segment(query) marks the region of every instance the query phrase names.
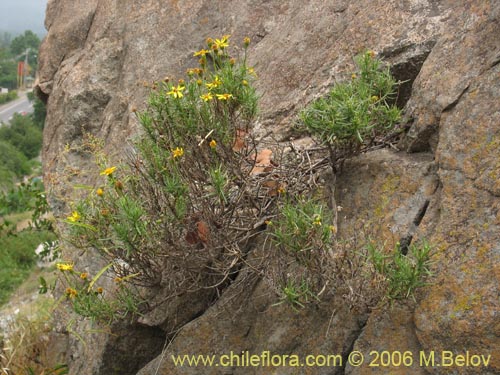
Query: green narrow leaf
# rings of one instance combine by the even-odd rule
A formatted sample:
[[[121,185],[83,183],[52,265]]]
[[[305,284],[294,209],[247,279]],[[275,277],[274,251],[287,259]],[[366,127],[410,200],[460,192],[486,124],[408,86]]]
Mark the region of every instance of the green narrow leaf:
[[[48,290],[47,283],[45,279],[41,276],[39,278],[40,285],[39,286],[39,294],[46,294]]]
[[[88,288],[86,292],[90,292],[92,290],[93,286],[96,282],[113,264],[114,263],[109,263],[109,264],[102,268],[94,277],[90,283]]]

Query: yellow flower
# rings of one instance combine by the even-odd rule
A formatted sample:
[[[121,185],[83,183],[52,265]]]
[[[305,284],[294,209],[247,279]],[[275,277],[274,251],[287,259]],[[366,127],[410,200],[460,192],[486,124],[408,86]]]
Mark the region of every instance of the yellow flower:
[[[177,147],[173,150],[172,149],[172,154],[174,158],[181,157],[183,156],[184,152],[183,148]]]
[[[211,140],[209,144],[209,146],[213,149],[215,149],[217,145],[217,142],[215,140]]]
[[[337,232],[337,228],[333,225],[330,225],[329,228],[330,231],[334,234],[338,233]]]
[[[248,86],[248,81],[246,80],[242,80],[242,85],[244,86]]]
[[[314,222],[313,220],[313,225],[320,226],[322,225],[321,220],[321,216],[319,215],[315,215]]]
[[[73,269],[73,264],[67,263],[57,263],[56,266],[59,270],[64,271],[72,271]]]
[[[379,97],[375,95],[371,97],[371,101],[374,102],[378,101],[379,99]]]
[[[367,52],[370,57],[373,58],[375,57],[375,52],[372,50],[371,50]]]
[[[226,93],[224,94],[216,94],[217,98],[217,99],[222,100],[230,100],[228,99],[233,98],[233,95],[231,94]]]
[[[74,298],[76,297],[78,293],[75,289],[69,287],[67,288],[66,289],[66,295],[70,298]]]
[[[102,287],[98,287],[97,289],[97,293],[102,294],[103,292],[103,288]]]
[[[279,194],[283,194],[287,191],[286,190],[284,186],[280,186],[277,191]]]
[[[76,222],[81,218],[80,214],[76,211],[74,211],[68,218],[67,216],[67,220],[71,222]]]
[[[203,82],[201,79],[198,79],[196,82],[198,86],[201,86]]]
[[[172,87],[171,91],[167,92],[167,94],[175,98],[182,98],[183,96],[182,92],[185,88],[184,86],[180,85],[176,86],[172,86]]]
[[[354,72],[351,76],[352,79],[356,79],[357,77],[357,76]]]
[[[202,50],[195,52],[193,56],[195,57],[200,56],[204,56],[210,52],[209,50],[203,49]]]
[[[105,175],[107,176],[112,175],[117,168],[114,166],[112,167],[107,168],[101,172],[100,171],[100,175]]]
[[[201,95],[200,98],[206,102],[207,102],[213,99],[213,97],[211,93],[206,93],[208,94]]]
[[[257,77],[257,75],[253,67],[251,67],[247,69],[248,73],[254,76],[255,77]]]
[[[222,83],[218,76],[215,76],[212,82],[210,83],[206,83],[206,87],[209,89],[215,88],[221,85]]]
[[[80,274],[80,278],[83,280],[86,280],[88,277],[88,273],[84,272]]]
[[[251,40],[250,39],[249,37],[245,37],[243,40],[244,46],[247,47],[248,47],[248,44],[249,46]]]
[[[214,42],[212,38],[210,38],[210,37],[206,39],[206,42],[208,46],[211,46],[213,43]]]
[[[188,75],[191,76],[196,75],[194,74],[201,76],[203,72],[203,70],[199,68],[190,68],[192,69],[188,69],[187,72]]]
[[[103,196],[104,192],[102,188],[99,188],[96,190],[96,194],[99,196]]]
[[[225,48],[229,46],[228,41],[228,40],[230,37],[230,35],[225,35],[220,39],[215,39],[215,46],[217,46],[217,48],[222,50]]]

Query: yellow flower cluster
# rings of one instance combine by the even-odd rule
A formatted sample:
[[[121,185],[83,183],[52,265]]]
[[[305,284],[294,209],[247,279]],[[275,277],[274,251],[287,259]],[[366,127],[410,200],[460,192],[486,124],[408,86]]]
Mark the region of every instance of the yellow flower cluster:
[[[67,220],[74,223],[75,222],[79,221],[80,217],[81,218],[80,214],[76,211],[73,211],[71,215],[67,217]]]
[[[222,94],[216,94],[217,98],[217,99],[222,100],[228,100],[234,97],[233,96],[232,94],[231,94],[226,93]]]
[[[179,147],[176,147],[173,151],[172,149],[172,154],[173,158],[183,157],[182,156],[184,155],[184,151],[183,148]]]
[[[74,298],[78,295],[78,292],[74,289],[69,287],[67,288],[66,289],[66,294],[69,298],[73,299]]]
[[[73,264],[67,263],[57,263],[56,265],[57,269],[61,270],[62,271],[72,271],[73,269]]]
[[[211,93],[210,92],[205,94],[204,94],[199,97],[204,101],[207,102],[213,99],[213,97]]]
[[[228,41],[230,37],[230,35],[225,35],[220,39],[215,39],[214,44],[217,48],[222,50],[227,47],[229,46],[229,45]]]
[[[107,168],[99,173],[101,174],[99,175],[104,175],[109,176],[113,174],[117,168],[114,166],[112,167]]]
[[[187,72],[188,76],[191,76],[196,75],[201,76],[203,73],[203,69],[197,68],[190,68],[192,69],[188,69]]]
[[[313,223],[313,225],[320,226],[322,225],[321,218],[321,216],[319,215],[315,215]]]
[[[178,99],[183,97],[183,93],[182,92],[185,88],[185,87],[179,84],[178,86],[172,86],[171,90],[168,93],[167,91],[167,95],[169,95],[173,97],[174,98]]]
[[[208,89],[210,90],[214,88],[216,88],[222,84],[222,82],[218,76],[215,76],[212,82],[208,83],[205,84]]]
[[[202,50],[195,52],[193,56],[195,57],[200,56],[204,57],[206,54],[210,53],[210,51],[205,49],[202,49]]]

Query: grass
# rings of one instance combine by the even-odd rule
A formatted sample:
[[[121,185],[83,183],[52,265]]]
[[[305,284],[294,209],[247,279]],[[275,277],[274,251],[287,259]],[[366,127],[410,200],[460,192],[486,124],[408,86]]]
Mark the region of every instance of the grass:
[[[53,311],[58,306],[51,294],[40,295],[34,300],[32,296],[38,288],[38,278],[42,275],[53,283],[55,279],[54,269],[43,269],[34,271],[24,283],[17,289],[15,294],[8,303],[0,309],[0,316],[9,317],[8,322],[4,327],[4,331],[0,333],[0,367],[4,371],[0,374],[14,374],[39,375],[46,374],[61,375],[69,373],[67,366],[61,363],[64,359],[64,353],[57,350],[57,346],[47,345],[47,340],[54,324]]]
[[[22,231],[10,236],[2,235],[0,238],[0,306],[7,302],[10,296],[22,282],[26,280],[32,271],[36,263],[37,257],[34,251],[38,245],[45,242],[55,240],[55,234],[48,231]]]
[[[425,279],[432,274],[430,269],[431,265],[431,247],[427,242],[423,241],[419,243],[411,244],[407,255],[402,254],[398,244],[394,250],[388,254],[382,249],[373,244],[368,245],[368,256],[376,271],[385,278],[387,286],[386,293],[386,297],[390,300],[405,299],[410,297],[414,298],[414,294],[417,289],[426,285]]]

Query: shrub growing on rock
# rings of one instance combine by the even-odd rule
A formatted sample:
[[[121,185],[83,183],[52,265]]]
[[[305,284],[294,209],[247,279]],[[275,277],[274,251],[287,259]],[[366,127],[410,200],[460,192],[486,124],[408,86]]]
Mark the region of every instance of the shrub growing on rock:
[[[383,69],[380,60],[376,59],[373,51],[368,51],[354,58],[359,71],[351,75],[352,80],[334,85],[327,96],[314,101],[300,113],[300,120],[317,139],[329,146],[334,167],[340,166],[343,159],[358,153],[364,148],[369,147],[391,132],[396,124],[400,121],[401,111],[394,105],[398,82],[392,77],[388,68]]]
[[[84,270],[74,271],[72,259],[61,265],[66,294],[76,311],[82,315],[109,322],[117,317],[140,313],[147,305],[139,296],[141,286],[161,287],[165,300],[192,292],[207,291],[215,295],[230,284],[246,263],[249,250],[260,243],[253,240],[258,234],[264,233],[264,257],[252,260],[249,274],[267,278],[280,297],[280,303],[289,303],[294,309],[317,300],[329,285],[329,292],[347,294],[351,305],[358,303],[366,284],[362,277],[367,272],[366,251],[360,252],[364,244],[339,241],[336,237],[336,215],[325,203],[318,177],[326,165],[324,155],[311,162],[312,151],[285,150],[284,144],[252,137],[252,128],[257,110],[257,96],[252,84],[256,75],[245,59],[249,40],[245,40],[242,59],[238,61],[228,54],[230,36],[207,40],[206,47],[194,53],[199,65],[188,70],[184,80],[167,78],[147,85],[152,89],[145,110],[133,110],[144,130],[143,134],[123,152],[125,164],[112,165],[104,154],[102,142],[88,135],[80,150],[94,153],[101,177],[95,187],[77,186],[87,190],[82,199],[74,203],[65,221],[69,227],[66,241],[79,249],[98,251],[108,264],[92,277]],[[345,157],[369,146],[392,129],[399,116],[399,110],[389,104],[396,84],[387,71],[380,71],[380,64],[369,52],[357,58],[360,71],[350,82],[333,89],[327,99],[320,99],[302,113],[302,120],[316,136],[329,145],[334,167]],[[111,270],[115,281],[111,288],[104,277]]]
[[[272,201],[277,200],[278,192],[268,181],[269,170],[273,168],[269,150],[259,150],[251,134],[251,126],[256,114],[257,98],[252,83],[255,77],[253,69],[246,64],[246,52],[249,41],[244,41],[243,58],[239,62],[228,54],[229,35],[218,39],[208,39],[206,47],[194,53],[199,65],[188,70],[186,79],[173,80],[169,78],[150,84],[151,92],[146,110],[140,111],[134,110],[145,132],[129,149],[127,165],[113,166],[108,163],[97,140],[89,136],[85,147],[96,155],[102,177],[96,188],[88,187],[89,195],[75,204],[65,222],[71,227],[67,240],[78,248],[98,251],[106,258],[119,279],[139,285],[158,285],[162,280],[162,275],[168,275],[169,280],[166,288],[171,296],[203,289],[214,291],[225,287],[236,274],[244,261],[250,240],[265,222],[264,216],[272,213]],[[76,308],[81,305],[79,296],[95,295],[96,283],[82,292],[81,286],[72,286],[67,279],[69,289],[76,292],[68,294]]]

